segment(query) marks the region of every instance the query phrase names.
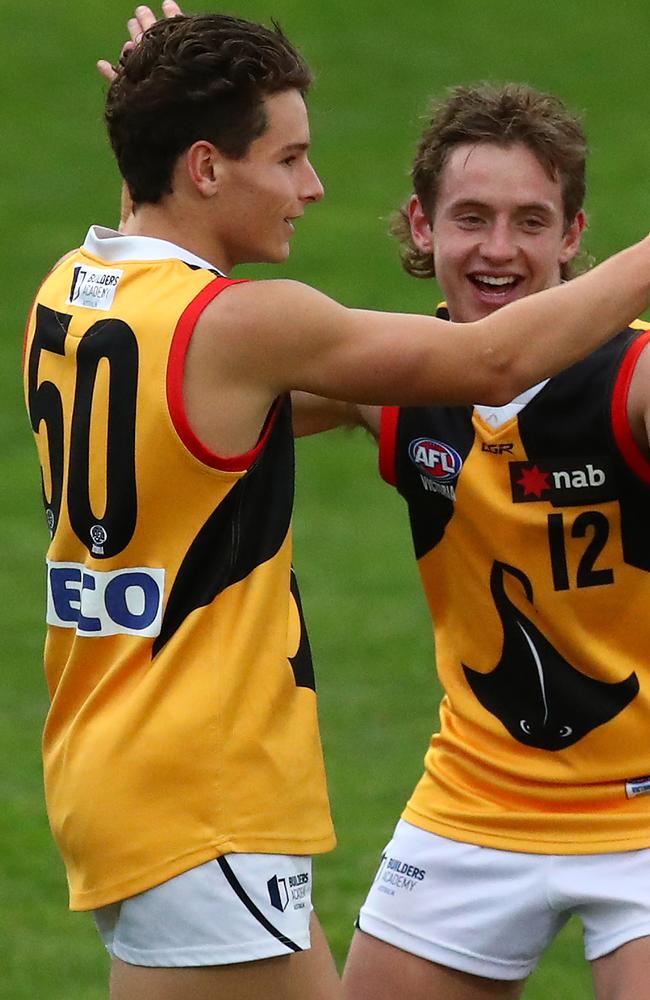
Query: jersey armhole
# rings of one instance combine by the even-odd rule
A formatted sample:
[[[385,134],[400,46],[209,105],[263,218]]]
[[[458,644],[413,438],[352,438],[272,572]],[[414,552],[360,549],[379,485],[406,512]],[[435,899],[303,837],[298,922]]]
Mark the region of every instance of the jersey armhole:
[[[631,344],[625,355],[616,379],[612,396],[611,417],[614,437],[621,454],[629,467],[643,482],[650,484],[650,462],[643,453],[634,438],[629,422],[627,408],[630,385],[637,362],[643,350],[650,342],[650,329]]]
[[[183,398],[183,381],[186,353],[197,322],[204,310],[224,289],[248,279],[235,280],[217,277],[198,293],[181,315],[172,339],[167,368],[167,402],[172,423],[181,440],[190,453],[205,465],[218,470],[235,472],[246,471],[253,463],[263,448],[273,426],[280,401],[276,400],[271,406],[259,439],[254,448],[244,454],[225,457],[212,452],[196,435],[189,424]]]
[[[383,406],[381,412],[379,446],[379,471],[382,478],[392,486],[397,486],[396,462],[396,447],[397,429],[400,410],[399,406]]]

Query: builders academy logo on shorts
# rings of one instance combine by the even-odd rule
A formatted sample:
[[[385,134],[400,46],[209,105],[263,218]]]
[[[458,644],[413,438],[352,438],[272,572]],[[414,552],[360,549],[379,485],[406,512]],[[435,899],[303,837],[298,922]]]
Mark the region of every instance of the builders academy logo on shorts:
[[[426,870],[415,866],[402,859],[391,857],[383,853],[380,864],[375,880],[378,890],[394,896],[397,891],[412,893],[424,879],[426,875]]]
[[[275,874],[267,883],[267,887],[271,904],[276,909],[283,912],[290,906],[295,910],[304,909],[310,902],[310,875],[306,872],[293,875],[280,877]]]

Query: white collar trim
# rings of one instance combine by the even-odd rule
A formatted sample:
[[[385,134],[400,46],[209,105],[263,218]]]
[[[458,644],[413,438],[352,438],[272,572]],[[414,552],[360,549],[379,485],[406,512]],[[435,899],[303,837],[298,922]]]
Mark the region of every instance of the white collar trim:
[[[545,387],[549,379],[546,379],[536,385],[526,390],[509,403],[499,407],[487,405],[476,405],[475,408],[486,422],[494,428],[498,428],[520,413],[523,408]]]
[[[115,230],[99,226],[91,226],[84,241],[83,247],[90,253],[107,262],[114,263],[121,261],[178,259],[188,264],[207,269],[218,270],[214,265],[185,249],[165,240],[144,236],[130,236],[124,235]]]

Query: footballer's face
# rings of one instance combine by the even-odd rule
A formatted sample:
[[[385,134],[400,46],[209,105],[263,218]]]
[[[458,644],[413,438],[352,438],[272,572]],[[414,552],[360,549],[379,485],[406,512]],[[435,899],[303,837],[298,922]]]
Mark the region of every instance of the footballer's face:
[[[442,171],[432,223],[427,219],[416,196],[412,197],[409,210],[413,239],[420,250],[433,254],[436,276],[446,300],[451,319],[457,322],[469,322],[485,317],[503,305],[561,282],[561,265],[566,263],[577,253],[585,220],[582,211],[567,228],[560,181],[549,177],[541,163],[526,145],[517,143],[504,147],[489,142],[459,145],[452,151]]]
[[[218,196],[218,218],[219,239],[223,249],[222,265],[228,270],[235,264],[257,262],[280,262],[288,257],[295,220],[301,217],[309,203],[321,200],[324,190],[308,156],[310,140],[308,117],[304,101],[299,91],[292,89],[267,97],[264,102],[268,126],[261,136],[252,142],[246,155],[238,160],[222,159],[222,173]]]

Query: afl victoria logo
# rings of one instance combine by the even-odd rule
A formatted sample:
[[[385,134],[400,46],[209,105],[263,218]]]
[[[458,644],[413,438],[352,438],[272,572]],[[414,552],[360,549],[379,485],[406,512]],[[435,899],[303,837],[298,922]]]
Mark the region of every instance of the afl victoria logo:
[[[409,457],[421,474],[439,483],[448,483],[457,478],[462,468],[462,460],[459,454],[450,446],[442,442],[425,437],[412,440],[409,446]]]

